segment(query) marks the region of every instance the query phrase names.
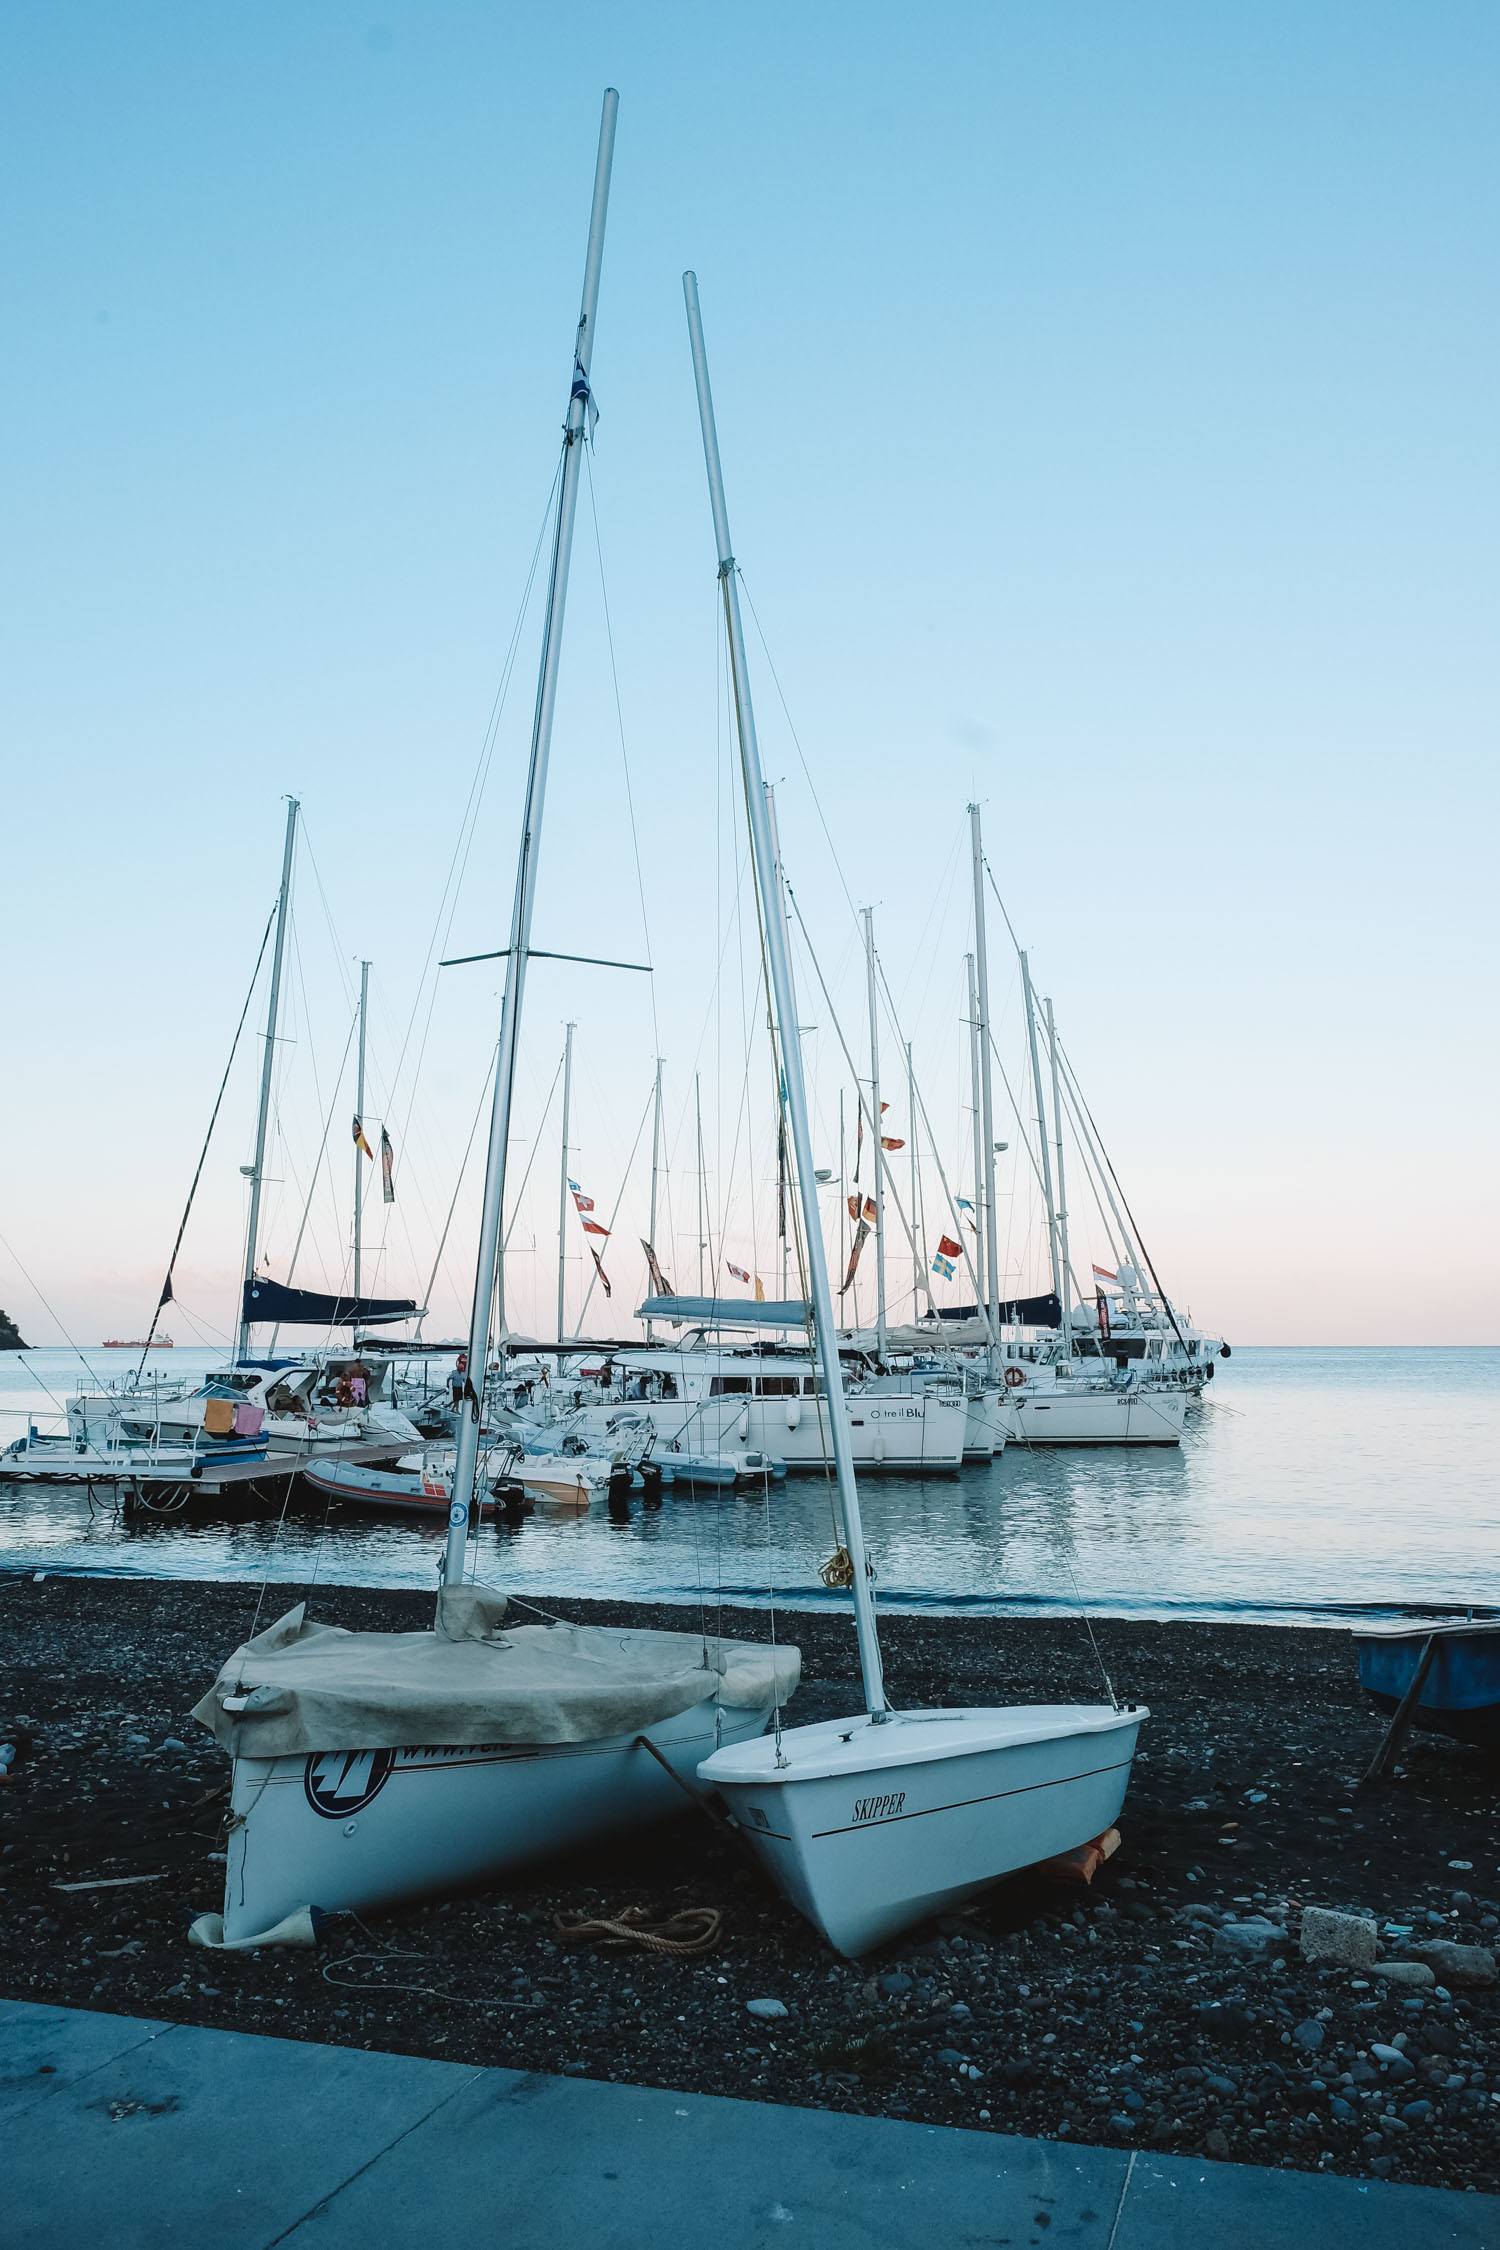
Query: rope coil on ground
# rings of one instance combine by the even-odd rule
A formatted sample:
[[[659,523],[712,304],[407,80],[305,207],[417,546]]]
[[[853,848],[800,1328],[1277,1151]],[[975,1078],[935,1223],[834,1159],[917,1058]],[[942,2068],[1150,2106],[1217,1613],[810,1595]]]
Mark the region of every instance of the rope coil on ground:
[[[557,1934],[565,1943],[593,1943],[608,1947],[634,1946],[663,1955],[685,1957],[704,1954],[716,1948],[721,1938],[723,1917],[719,1908],[688,1907],[666,1917],[654,1918],[647,1907],[626,1907],[618,1915],[586,1918],[571,1922],[560,1916],[553,1918]]]

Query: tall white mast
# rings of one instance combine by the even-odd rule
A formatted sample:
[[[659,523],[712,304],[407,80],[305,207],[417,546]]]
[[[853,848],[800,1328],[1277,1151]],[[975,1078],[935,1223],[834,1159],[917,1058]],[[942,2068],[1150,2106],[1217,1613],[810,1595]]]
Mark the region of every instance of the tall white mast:
[[[845,1220],[847,1216],[847,1197],[848,1191],[847,1172],[845,1108],[844,1090],[841,1085],[839,1092],[839,1207],[838,1230],[838,1265],[841,1276],[846,1266]]]
[[[356,1101],[356,1113],[363,1133],[366,1089],[366,1062],[369,961],[361,960],[360,967]],[[363,1166],[366,1160],[357,1144],[353,1150],[354,1168],[353,1240],[352,1253],[352,1294],[357,1301],[361,1293],[362,1264]]]
[[[571,1088],[574,1034],[577,1025],[571,1021],[566,1024],[563,1070],[558,1220],[558,1241],[555,1338],[560,1342],[565,1337],[565,1279],[568,1207],[571,1194],[569,1164],[570,1152]]]
[[[1038,1050],[1034,997],[1026,950],[1018,948],[1022,977],[1030,1062],[1036,1108],[1037,1132],[1046,1215],[1052,1285],[1061,1305],[1063,1292],[1059,1258],[1056,1215],[1051,1158],[1048,1144],[1046,1108]]]
[[[972,953],[965,956],[968,995],[973,1159],[975,1262],[979,1306],[987,1315],[989,1303],[984,1255],[983,1214],[985,1209],[983,1143],[981,1112],[981,1068],[975,959]]]
[[[695,1073],[694,1082],[695,1124],[697,1152],[698,1184],[698,1293],[701,1298],[705,1291],[705,1254],[707,1246],[706,1217],[706,1182],[701,1107],[701,1084],[699,1075]]]
[[[924,1291],[930,1308],[933,1301],[923,1228],[919,1212],[919,1175],[917,1121],[917,1103],[912,1042],[906,1041],[908,1145],[910,1154],[910,1189],[912,1221],[913,1279],[912,1316],[915,1320],[918,1301]]]
[[[748,676],[738,594],[695,276],[684,274],[684,286],[730,656],[749,830],[764,920],[812,1301],[815,1345],[828,1415],[845,1541],[851,1565],[854,1607],[866,1709],[878,1724],[888,1716],[855,1475],[824,1240],[818,1206],[794,983],[776,881],[776,869]]]
[[[1070,1304],[1072,1289],[1070,1263],[1063,1146],[1063,1117],[1059,1081],[1059,1069],[1052,1000],[1049,996],[1044,1002],[1051,1067],[1053,1122],[1055,1135],[1058,1255],[1062,1284],[1060,1298],[1064,1358],[1072,1358],[1072,1326]]]
[[[884,1169],[882,1141],[882,1107],[880,1091],[877,983],[872,908],[862,909],[865,931],[871,1086],[871,1110],[876,1213],[877,1351],[883,1359],[887,1348],[887,1307],[885,1254]]]
[[[654,1094],[652,1158],[649,1221],[649,1235],[654,1256],[659,1256],[657,1238],[659,1191],[658,1185],[661,1150],[662,1124],[662,1061],[659,1055],[656,1059]],[[653,1340],[653,1323],[648,1320],[645,1324],[645,1337],[648,1342]]]
[[[243,1359],[249,1347],[249,1292],[255,1275],[266,1146],[274,1072],[280,994],[299,802],[289,798],[273,951],[253,1165],[250,1174],[250,1193],[239,1321],[237,1325],[236,1359]]]
[[[971,829],[972,873],[975,934],[975,1030],[980,1050],[980,1129],[983,1159],[983,1222],[985,1242],[986,1316],[990,1331],[992,1372],[999,1344],[998,1281],[999,1272],[987,946],[987,925],[983,886],[984,866],[980,810],[976,802],[967,806]]]
[[[561,474],[506,971],[469,1339],[470,1381],[478,1371],[480,1385],[459,1417],[444,1571],[445,1583],[461,1584],[480,1440],[480,1406],[501,1229],[519,1027],[537,880],[543,810],[578,491],[591,397],[589,387],[618,100],[612,87],[604,94],[581,304],[570,383]]]

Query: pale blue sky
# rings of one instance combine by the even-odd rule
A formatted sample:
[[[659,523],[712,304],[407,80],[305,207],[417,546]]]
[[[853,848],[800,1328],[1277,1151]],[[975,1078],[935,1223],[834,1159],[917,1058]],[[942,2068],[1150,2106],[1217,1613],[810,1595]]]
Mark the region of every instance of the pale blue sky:
[[[959,1159],[963,903],[952,860],[969,794],[984,803],[991,856],[1167,1278],[1205,1319],[1244,1341],[1493,1340],[1495,1076],[1496,152],[1500,22],[1491,6],[636,7],[9,5],[0,19],[1,356],[0,741],[5,759],[8,1091],[0,1133],[5,1234],[82,1339],[146,1318],[274,884],[285,791],[303,796],[340,955],[303,880],[305,1017],[287,1067],[288,1179],[306,1167],[345,1035],[342,964],[376,958],[376,1077],[393,1069],[555,463],[602,85],[623,96],[595,375],[602,415],[593,470],[642,847],[676,1158],[672,1236],[681,1280],[695,1233],[682,1106],[719,1040],[709,1158],[733,1241],[767,1259],[762,1150],[735,1155],[737,1003],[715,1012],[728,801],[716,797],[713,559],[680,298],[681,267],[699,269],[738,549],[855,902],[871,900],[949,1164]],[[537,935],[580,952],[643,946],[589,510],[576,559]],[[652,1069],[645,985],[549,970],[534,981],[526,1067],[533,1112],[551,1079],[565,1014],[580,1019],[579,1170],[612,1197]],[[432,1021],[383,1282],[419,1285],[494,1032],[491,977],[450,972]],[[765,668],[758,696],[789,866],[851,1020],[860,988],[845,898]],[[499,941],[537,636],[531,615],[449,951]],[[184,1267],[184,1304],[225,1325],[251,1094],[240,1071]],[[543,1145],[516,1288],[549,1301],[554,1157]],[[825,1154],[839,1086],[826,1011],[808,999]],[[0,1300],[44,1339],[57,1330],[2,1258]],[[467,1250],[467,1201],[436,1309],[453,1316]],[[1037,1253],[1025,1192],[1010,1209],[1017,1277]],[[1015,1043],[1010,967],[997,943],[996,1017]],[[273,1263],[290,1247],[292,1186],[272,1219]],[[619,1234],[644,1230],[637,1178]]]

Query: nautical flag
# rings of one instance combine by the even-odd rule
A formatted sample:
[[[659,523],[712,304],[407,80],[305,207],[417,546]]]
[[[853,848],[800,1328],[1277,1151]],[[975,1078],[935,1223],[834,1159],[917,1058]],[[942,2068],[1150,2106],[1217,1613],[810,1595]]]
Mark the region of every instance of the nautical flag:
[[[589,442],[592,442],[599,417],[599,410],[586,374],[580,361],[575,357],[574,380],[570,399],[582,401],[586,410]]]
[[[1104,1268],[1095,1263],[1092,1267],[1092,1272],[1096,1282],[1101,1282],[1109,1286],[1116,1287],[1121,1286],[1117,1273]]]
[[[598,1222],[584,1217],[581,1221],[582,1229],[585,1234],[594,1235],[607,1239],[611,1231]]]
[[[650,1277],[655,1293],[662,1296],[671,1296],[673,1292],[671,1284],[664,1275],[658,1261],[653,1245],[641,1237],[641,1246],[646,1257]]]
[[[595,1206],[594,1199],[583,1194],[577,1183],[570,1178],[568,1184],[578,1210],[582,1215],[594,1210]]]
[[[395,1200],[394,1177],[394,1148],[387,1130],[383,1125],[380,1140],[380,1154],[383,1200],[387,1204],[393,1204]]]
[[[940,1238],[937,1250],[939,1256],[952,1260],[960,1259],[963,1255],[962,1244],[945,1233]]]
[[[373,1151],[365,1135],[361,1117],[356,1114],[352,1120],[352,1137],[354,1146],[367,1158],[373,1160]]]
[[[850,1218],[857,1223],[861,1217],[862,1207],[862,1200],[858,1194],[850,1194],[847,1199],[847,1208]]]
[[[727,1260],[725,1260],[726,1268],[731,1277],[744,1284],[749,1284],[752,1278],[748,1271]]]
[[[939,1252],[933,1259],[932,1270],[946,1279],[953,1279],[956,1270],[954,1261]]]
[[[607,1298],[612,1296],[611,1285],[602,1265],[598,1252],[590,1245],[590,1251],[598,1277],[602,1285]]]
[[[754,1298],[757,1303],[764,1303],[766,1299],[766,1294],[763,1282],[757,1274],[754,1281]]]
[[[882,1149],[887,1152],[895,1152],[904,1149],[906,1144],[904,1139],[891,1136],[882,1136],[881,1143]]]
[[[970,1214],[975,1208],[973,1202],[966,1198],[961,1196],[956,1199],[959,1209]]]
[[[1109,1302],[1103,1290],[1096,1292],[1096,1308],[1099,1333],[1102,1341],[1108,1342],[1111,1334]]]
[[[158,1311],[174,1301],[172,1279],[170,1271],[164,1283],[158,1304]]]
[[[851,1245],[846,1273],[838,1293],[841,1296],[846,1293],[853,1283],[860,1256],[871,1229],[862,1218],[856,1227]]]
[[[876,1201],[873,1197],[865,1196],[861,1217],[864,1223],[873,1228],[878,1222],[878,1206]]]

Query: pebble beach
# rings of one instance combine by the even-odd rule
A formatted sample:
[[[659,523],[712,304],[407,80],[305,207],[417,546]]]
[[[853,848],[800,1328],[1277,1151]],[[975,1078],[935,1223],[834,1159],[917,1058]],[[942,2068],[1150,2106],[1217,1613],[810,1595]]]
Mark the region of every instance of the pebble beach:
[[[1360,1786],[1384,1724],[1360,1697],[1347,1633],[1253,1625],[1095,1621],[995,1618],[888,1618],[882,1631],[892,1700],[905,1706],[1098,1696],[1102,1662],[1121,1698],[1150,1704],[1117,1852],[1089,1885],[1033,1875],[1011,1879],[969,1909],[855,1964],[829,1954],[720,1828],[690,1816],[496,1889],[324,1927],[317,1950],[211,1954],[188,1947],[188,1922],[219,1901],[226,1762],[188,1711],[255,1614],[257,1587],[21,1574],[0,1581],[7,1664],[0,1728],[17,1752],[0,1794],[0,1872],[9,1910],[0,1989],[10,1996],[417,2054],[941,2123],[1455,2187],[1500,2188],[1500,2067],[1495,2060],[1500,1893],[1493,1836],[1493,1766],[1459,1745],[1415,1735],[1386,1784]],[[685,1959],[569,1941],[558,1925],[638,1908],[655,1919],[689,1906],[717,1909],[723,1930],[714,1951]],[[810,1720],[855,1707],[854,1639],[842,1617],[798,1616],[805,1677],[792,1716]],[[261,1623],[306,1593],[312,1614],[352,1627],[418,1630],[431,1616],[426,1596],[360,1588],[271,1588]],[[682,1608],[557,1599],[551,1613],[584,1622],[685,1626]],[[762,1614],[724,1609],[707,1620],[740,1638],[765,1637]]]

